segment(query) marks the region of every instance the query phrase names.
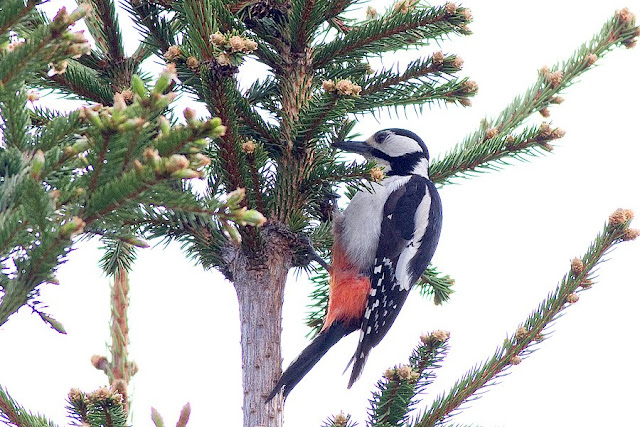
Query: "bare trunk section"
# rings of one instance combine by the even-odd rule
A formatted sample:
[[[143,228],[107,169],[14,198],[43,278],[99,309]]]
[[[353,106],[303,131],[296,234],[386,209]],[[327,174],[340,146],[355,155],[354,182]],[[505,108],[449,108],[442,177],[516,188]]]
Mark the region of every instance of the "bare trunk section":
[[[230,266],[239,303],[241,330],[242,364],[244,397],[243,402],[244,427],[281,427],[283,422],[282,399],[279,395],[266,405],[264,400],[275,384],[281,372],[281,330],[283,297],[287,274],[292,264],[292,255],[289,242],[278,233],[268,233],[265,237],[265,244],[261,253],[248,255],[240,251],[236,253]]]

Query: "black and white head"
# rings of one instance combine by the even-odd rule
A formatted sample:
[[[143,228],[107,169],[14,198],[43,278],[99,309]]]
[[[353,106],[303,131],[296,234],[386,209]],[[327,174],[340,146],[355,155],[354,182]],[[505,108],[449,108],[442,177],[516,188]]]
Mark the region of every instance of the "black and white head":
[[[386,175],[391,176],[422,175],[428,177],[429,154],[426,145],[419,136],[409,130],[394,128],[380,130],[364,141],[342,141],[335,144],[335,147],[351,152],[360,154],[370,160],[375,160],[378,165],[383,168]]]

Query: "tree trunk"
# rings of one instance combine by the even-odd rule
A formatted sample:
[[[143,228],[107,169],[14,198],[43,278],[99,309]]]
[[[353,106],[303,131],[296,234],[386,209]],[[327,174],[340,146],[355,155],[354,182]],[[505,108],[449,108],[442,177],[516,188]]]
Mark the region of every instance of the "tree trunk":
[[[244,427],[281,427],[283,419],[281,396],[276,396],[269,404],[265,404],[265,399],[277,381],[281,372],[281,327],[284,290],[287,274],[292,265],[292,254],[288,240],[278,232],[265,233],[265,244],[259,254],[248,254],[240,249],[235,253],[230,266],[238,299],[241,325],[241,337],[243,384],[243,407]]]

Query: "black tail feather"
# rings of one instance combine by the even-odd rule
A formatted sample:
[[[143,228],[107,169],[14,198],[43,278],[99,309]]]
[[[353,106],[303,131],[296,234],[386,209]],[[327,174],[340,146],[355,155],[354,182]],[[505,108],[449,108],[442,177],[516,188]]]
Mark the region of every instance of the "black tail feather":
[[[326,353],[335,344],[344,336],[354,331],[356,327],[347,326],[340,322],[336,322],[327,329],[319,333],[316,337],[301,353],[291,364],[286,370],[265,401],[268,402],[282,390],[285,398],[298,383],[315,365]]]

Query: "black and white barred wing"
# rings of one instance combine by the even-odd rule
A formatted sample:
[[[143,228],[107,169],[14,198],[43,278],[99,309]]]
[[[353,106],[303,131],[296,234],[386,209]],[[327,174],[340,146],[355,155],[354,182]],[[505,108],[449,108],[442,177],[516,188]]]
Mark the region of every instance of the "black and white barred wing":
[[[352,360],[354,364],[348,387],[360,376],[370,350],[378,344],[390,329],[406,299],[410,289],[427,267],[433,255],[439,238],[441,226],[441,202],[434,184],[425,177],[414,175],[405,184],[389,195],[384,207],[382,227],[374,264],[370,273],[371,287],[361,326],[361,332],[358,346]]]

